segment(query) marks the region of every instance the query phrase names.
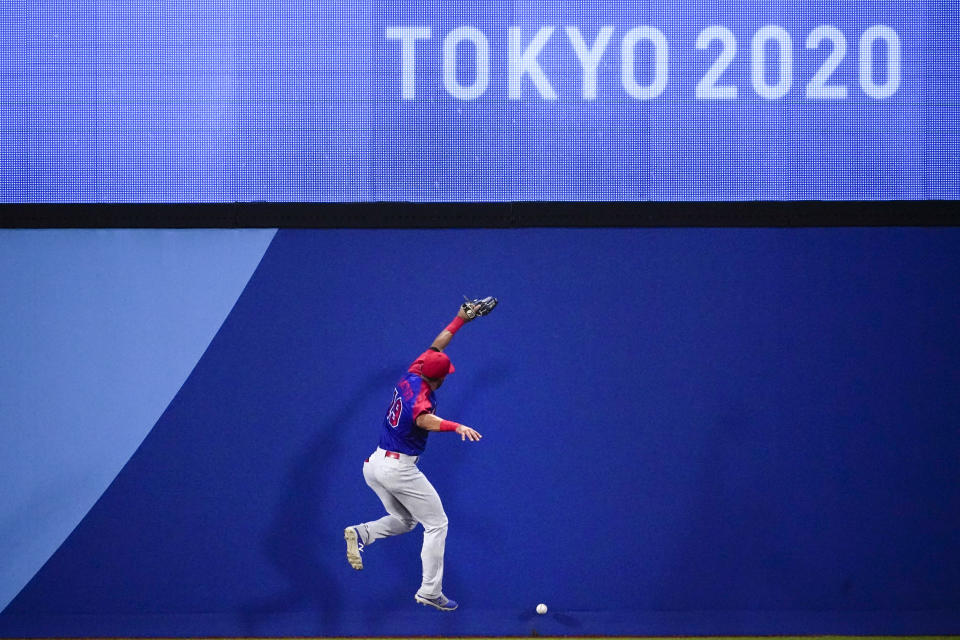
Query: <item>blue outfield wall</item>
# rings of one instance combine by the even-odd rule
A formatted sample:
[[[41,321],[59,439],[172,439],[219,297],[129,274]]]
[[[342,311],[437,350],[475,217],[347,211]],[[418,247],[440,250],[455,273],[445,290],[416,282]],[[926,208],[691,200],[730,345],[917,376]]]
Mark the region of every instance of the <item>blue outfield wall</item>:
[[[253,636],[845,634],[943,634],[960,632],[960,373],[960,295],[960,229],[618,229],[279,231],[214,340],[138,450],[68,539],[0,615],[1,636]],[[461,293],[501,297],[495,314],[464,327],[447,350],[458,368],[439,392],[439,415],[475,426],[485,439],[466,444],[452,434],[432,434],[421,466],[441,494],[449,517],[445,590],[462,609],[447,615],[415,605],[421,531],[367,546],[364,571],[355,573],[344,561],[342,527],[381,516],[383,507],[361,479],[362,461],[374,447],[393,384],[453,315]],[[532,613],[538,601],[551,606],[545,617]]]
[[[0,546],[0,612],[10,602],[79,523],[143,441],[179,389],[238,299],[275,234],[275,229],[200,230],[152,230],[0,229]]]

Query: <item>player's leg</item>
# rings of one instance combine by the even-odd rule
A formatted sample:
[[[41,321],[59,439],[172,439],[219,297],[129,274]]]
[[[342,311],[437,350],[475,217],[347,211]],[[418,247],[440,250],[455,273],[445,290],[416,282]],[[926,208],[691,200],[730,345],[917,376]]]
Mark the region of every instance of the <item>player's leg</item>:
[[[387,511],[387,515],[377,520],[361,524],[355,527],[358,531],[361,543],[370,544],[378,539],[402,534],[410,531],[417,526],[417,520],[378,478],[378,467],[384,463],[383,458],[376,459],[372,455],[370,459],[364,466],[364,478],[369,487],[377,494]]]
[[[373,455],[365,462],[363,471],[366,482],[381,500],[388,514],[380,519],[347,527],[344,532],[346,544],[346,555],[349,563],[354,569],[361,570],[363,566],[361,552],[366,544],[370,544],[378,539],[408,532],[416,527],[417,522],[409,512],[383,485],[377,478],[376,468],[382,461],[382,456]]]
[[[390,483],[391,492],[424,528],[424,537],[421,555],[423,569],[422,584],[417,593],[418,599],[422,598],[430,600],[443,599],[442,588],[445,543],[448,527],[448,520],[438,493],[423,473],[413,463],[397,467],[397,475],[401,481]]]

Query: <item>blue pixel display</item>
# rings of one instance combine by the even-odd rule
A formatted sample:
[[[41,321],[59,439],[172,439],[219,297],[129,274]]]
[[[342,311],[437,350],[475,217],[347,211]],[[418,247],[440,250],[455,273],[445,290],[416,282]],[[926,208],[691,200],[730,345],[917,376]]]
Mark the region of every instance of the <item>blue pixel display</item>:
[[[869,199],[960,198],[959,8],[954,1],[823,0],[816,2],[756,0],[584,3],[564,1],[398,2],[76,0],[71,2],[6,2],[0,10],[6,32],[0,64],[0,200],[8,202],[399,201]]]

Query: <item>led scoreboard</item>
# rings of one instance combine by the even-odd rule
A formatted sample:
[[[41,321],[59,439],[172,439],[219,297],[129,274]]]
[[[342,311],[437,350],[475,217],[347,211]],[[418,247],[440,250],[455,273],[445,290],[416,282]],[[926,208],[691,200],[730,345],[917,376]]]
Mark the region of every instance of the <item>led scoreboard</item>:
[[[4,3],[5,27],[21,35],[3,41],[0,197],[4,201],[370,201],[885,199],[960,198],[960,11],[953,1],[824,0],[815,2],[759,0],[590,3],[486,0],[482,2],[111,2],[80,0],[71,3]]]

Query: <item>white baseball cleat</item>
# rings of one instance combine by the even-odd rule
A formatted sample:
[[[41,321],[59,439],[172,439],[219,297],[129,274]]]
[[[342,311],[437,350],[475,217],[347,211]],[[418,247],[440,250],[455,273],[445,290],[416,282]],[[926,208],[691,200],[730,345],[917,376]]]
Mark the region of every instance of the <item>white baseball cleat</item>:
[[[355,569],[359,570],[363,569],[363,563],[360,555],[364,545],[360,542],[358,533],[354,527],[347,527],[344,531],[344,537],[346,541],[346,553],[349,564]]]
[[[417,594],[415,596],[415,601],[426,606],[431,606],[442,611],[452,611],[458,608],[458,602],[448,598],[442,594],[435,598],[427,598]]]

